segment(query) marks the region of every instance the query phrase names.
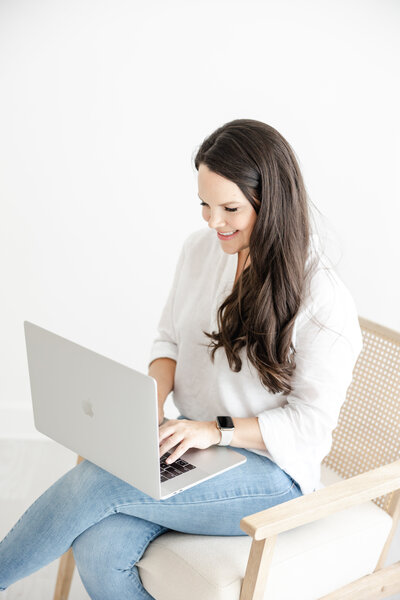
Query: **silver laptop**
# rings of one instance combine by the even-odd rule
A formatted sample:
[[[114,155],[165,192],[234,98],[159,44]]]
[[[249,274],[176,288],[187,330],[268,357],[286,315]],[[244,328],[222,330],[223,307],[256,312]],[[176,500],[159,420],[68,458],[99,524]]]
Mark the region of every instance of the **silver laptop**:
[[[35,429],[156,499],[165,499],[227,470],[244,463],[247,457],[227,447],[213,446],[205,450],[190,449],[177,461],[168,466],[159,456],[159,442],[157,384],[155,379],[77,344],[32,323],[24,321],[25,334]]]

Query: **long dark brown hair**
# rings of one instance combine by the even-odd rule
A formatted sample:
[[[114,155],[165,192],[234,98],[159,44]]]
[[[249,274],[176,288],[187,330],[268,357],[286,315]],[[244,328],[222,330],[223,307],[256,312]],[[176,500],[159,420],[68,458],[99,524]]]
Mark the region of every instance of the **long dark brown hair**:
[[[279,132],[265,123],[250,119],[236,119],[221,126],[203,141],[194,158],[196,170],[202,162],[212,171],[237,184],[256,212],[257,216],[250,238],[249,252],[251,261],[249,266],[243,270],[232,291],[219,308],[217,314],[218,332],[202,332],[212,340],[209,344],[212,362],[217,348],[224,347],[231,370],[237,372],[241,371],[242,363],[239,353],[242,347],[246,346],[247,356],[258,372],[262,385],[273,393],[292,392],[291,379],[295,366],[295,349],[292,343],[293,328],[306,291],[307,274],[306,263],[309,254],[310,234],[310,219],[308,199],[300,169],[292,148]]]

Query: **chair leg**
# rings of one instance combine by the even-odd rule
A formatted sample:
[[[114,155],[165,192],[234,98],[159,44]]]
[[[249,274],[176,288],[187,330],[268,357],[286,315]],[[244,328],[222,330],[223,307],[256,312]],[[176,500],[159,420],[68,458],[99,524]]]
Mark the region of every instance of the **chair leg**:
[[[63,554],[60,558],[56,584],[53,600],[67,600],[69,595],[75,564],[72,547],[70,547],[68,551]],[[78,455],[77,464],[79,464],[84,458]]]
[[[269,538],[260,540],[253,540],[251,547],[245,575],[241,589],[240,600],[262,600],[265,596],[265,590],[269,569],[272,559],[274,547],[276,542],[277,537],[276,535]]]
[[[75,563],[72,548],[68,548],[70,549],[60,557],[60,561],[59,566],[56,584],[53,600],[67,600],[69,595]]]
[[[400,521],[400,489],[399,489],[392,493],[391,501],[389,507],[388,512],[392,517],[393,521],[391,530],[388,536],[383,549],[380,557],[376,566],[375,571],[382,569],[386,560],[390,546],[397,530],[397,526]]]

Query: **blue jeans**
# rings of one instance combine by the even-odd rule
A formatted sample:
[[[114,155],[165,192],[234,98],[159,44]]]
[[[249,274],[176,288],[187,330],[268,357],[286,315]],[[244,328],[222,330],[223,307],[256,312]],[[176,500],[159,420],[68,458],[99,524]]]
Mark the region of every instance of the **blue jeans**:
[[[243,517],[302,495],[299,485],[274,463],[267,458],[241,448],[233,449],[246,456],[248,460],[243,464],[164,500],[156,500],[86,459],[62,476],[34,501],[0,543],[0,591],[58,558],[72,546],[75,560],[82,582],[92,600],[151,600],[152,596],[143,588],[136,565],[150,542],[170,529],[193,534],[235,536],[246,535],[240,528],[240,521]]]

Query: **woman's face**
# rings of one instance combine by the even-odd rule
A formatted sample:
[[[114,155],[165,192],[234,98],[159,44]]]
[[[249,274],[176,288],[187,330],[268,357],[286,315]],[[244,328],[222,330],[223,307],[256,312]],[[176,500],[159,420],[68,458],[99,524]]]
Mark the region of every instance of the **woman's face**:
[[[210,228],[215,230],[224,252],[232,254],[242,251],[249,247],[250,237],[257,215],[255,210],[237,185],[233,182],[211,171],[205,164],[201,163],[198,170],[198,194],[203,206],[202,215]],[[233,235],[223,236],[222,233],[233,233]]]

